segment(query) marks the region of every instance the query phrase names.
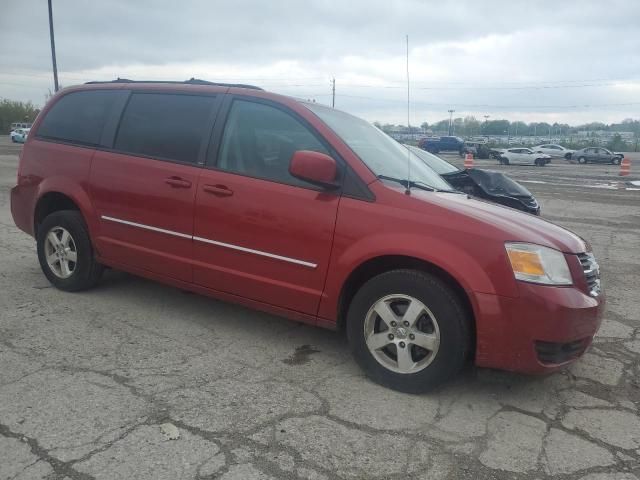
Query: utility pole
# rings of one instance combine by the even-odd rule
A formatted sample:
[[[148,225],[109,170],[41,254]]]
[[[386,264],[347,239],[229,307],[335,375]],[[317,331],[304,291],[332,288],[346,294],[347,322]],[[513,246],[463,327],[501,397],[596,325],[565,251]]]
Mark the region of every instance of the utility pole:
[[[52,0],[48,0],[49,25],[50,35],[51,50],[53,67],[54,85],[54,90],[56,93],[59,89],[58,78],[56,57],[55,48],[54,32],[53,23],[52,4]]]
[[[335,78],[336,77],[332,78],[332,108],[335,108]]]
[[[450,120],[449,124],[448,135],[451,136],[452,134],[452,114],[456,111],[453,109],[449,109],[448,111],[450,114]]]
[[[488,123],[488,118],[491,116],[487,114],[485,116],[484,114],[485,122],[485,135],[487,138],[487,142],[488,140],[488,135],[486,129],[487,131]]]

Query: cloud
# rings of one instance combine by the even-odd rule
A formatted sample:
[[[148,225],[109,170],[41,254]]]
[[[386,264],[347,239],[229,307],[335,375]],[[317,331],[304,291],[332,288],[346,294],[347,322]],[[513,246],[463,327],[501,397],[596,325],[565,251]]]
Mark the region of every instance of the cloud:
[[[640,15],[640,3],[625,1],[486,1],[426,2],[409,0],[388,2],[366,0],[301,2],[297,1],[268,2],[243,0],[233,2],[187,1],[179,2],[111,0],[107,2],[54,0],[55,33],[61,82],[65,85],[96,79],[111,79],[118,76],[139,79],[185,79],[193,76],[212,80],[254,83],[276,92],[330,102],[330,78],[337,78],[337,106],[371,120],[406,123],[405,34],[410,35],[411,123],[442,119],[448,108],[456,108],[456,114],[577,123],[590,120],[617,121],[636,114],[640,101],[640,40],[636,34],[636,22]],[[0,96],[42,103],[47,89],[52,87],[46,2],[24,0],[4,6],[0,26]]]

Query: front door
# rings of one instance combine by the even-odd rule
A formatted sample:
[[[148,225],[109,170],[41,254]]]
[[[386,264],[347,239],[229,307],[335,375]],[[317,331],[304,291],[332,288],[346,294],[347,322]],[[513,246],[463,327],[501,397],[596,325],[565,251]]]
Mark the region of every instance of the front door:
[[[133,93],[124,111],[112,151],[97,151],[92,162],[90,181],[91,198],[100,220],[100,227],[96,242],[99,254],[107,260],[189,282],[192,278],[191,258],[192,254],[193,212],[197,183],[203,159],[216,105],[216,97],[174,94],[148,93]]]
[[[325,280],[340,197],[338,193],[324,191],[291,176],[288,170],[291,155],[298,150],[311,150],[331,154],[327,145],[300,117],[278,105],[244,98],[235,98],[229,105],[226,123],[220,135],[219,148],[211,148],[211,168],[203,169],[198,184],[194,222],[194,283],[261,302],[312,315],[316,315]]]
[[[515,155],[515,163],[520,164],[526,164],[531,162],[531,159],[526,150],[522,149],[516,149],[515,151],[514,149]]]

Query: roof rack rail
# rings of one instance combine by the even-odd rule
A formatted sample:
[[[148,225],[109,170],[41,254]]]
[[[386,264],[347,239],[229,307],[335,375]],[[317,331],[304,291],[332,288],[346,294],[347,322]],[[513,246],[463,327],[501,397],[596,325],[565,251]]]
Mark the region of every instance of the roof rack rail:
[[[193,78],[183,81],[143,80],[134,80],[118,77],[117,79],[109,81],[93,81],[85,82],[85,84],[97,84],[120,83],[144,83],[167,84],[181,84],[204,85],[231,87],[243,88],[259,90],[264,90],[261,88],[256,86],[245,84],[236,84],[212,82],[205,80]]]

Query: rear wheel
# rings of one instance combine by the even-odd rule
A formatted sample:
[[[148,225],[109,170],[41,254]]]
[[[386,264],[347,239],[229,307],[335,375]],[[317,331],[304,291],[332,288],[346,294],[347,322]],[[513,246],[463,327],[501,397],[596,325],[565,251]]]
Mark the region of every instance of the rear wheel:
[[[426,391],[453,377],[463,367],[470,345],[470,329],[466,311],[456,294],[443,282],[435,276],[415,270],[395,270],[378,275],[364,284],[354,297],[349,307],[347,318],[347,334],[355,359],[372,380],[387,387],[404,392],[419,393]]]
[[[93,247],[90,240],[87,228],[80,212],[72,210],[65,210],[52,213],[46,217],[38,228],[37,241],[38,259],[44,274],[47,278],[56,288],[66,291],[77,291],[90,288],[98,281],[103,271],[103,267],[95,259]]]
[[[579,157],[578,160],[579,163],[582,164],[586,164],[587,162],[586,158],[584,157]]]

